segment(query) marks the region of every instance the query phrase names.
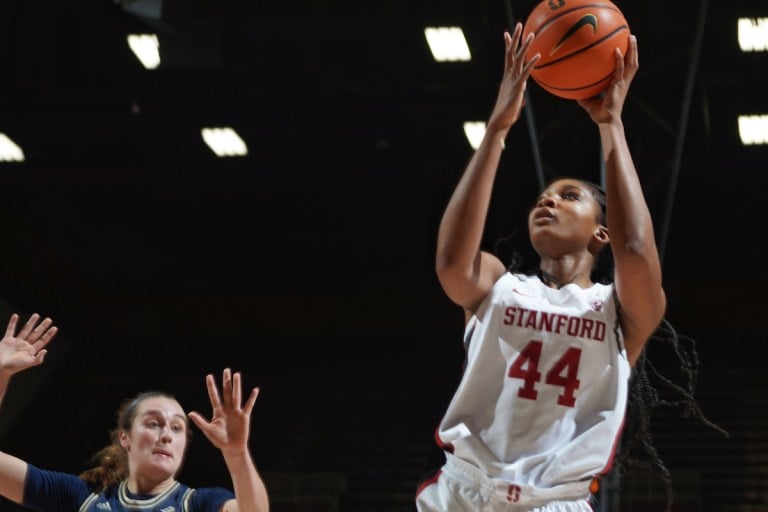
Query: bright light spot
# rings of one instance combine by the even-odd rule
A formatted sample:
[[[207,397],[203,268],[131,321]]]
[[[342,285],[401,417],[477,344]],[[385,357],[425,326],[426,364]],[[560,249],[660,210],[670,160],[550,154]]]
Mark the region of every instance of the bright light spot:
[[[0,132],[0,161],[14,161],[21,162],[25,160],[24,154],[21,148],[8,137],[4,134]]]
[[[468,121],[463,124],[465,134],[472,148],[477,149],[482,141],[486,128],[485,123],[481,121]]]
[[[768,50],[768,18],[738,18],[738,39],[741,50],[745,52],[756,51],[764,51]]]
[[[744,145],[757,145],[768,144],[768,115],[743,115],[738,118],[739,133],[741,140]]]
[[[461,28],[457,27],[427,27],[424,31],[429,47],[435,60],[439,62],[448,61],[471,61],[471,56],[470,51]]]
[[[130,48],[142,64],[147,69],[154,69],[158,67],[160,63],[159,46],[159,40],[155,34],[134,34],[126,36]]]
[[[219,157],[238,156],[246,156],[248,153],[247,147],[245,143],[232,128],[225,127],[219,128],[203,128],[201,131],[203,139],[213,152]]]

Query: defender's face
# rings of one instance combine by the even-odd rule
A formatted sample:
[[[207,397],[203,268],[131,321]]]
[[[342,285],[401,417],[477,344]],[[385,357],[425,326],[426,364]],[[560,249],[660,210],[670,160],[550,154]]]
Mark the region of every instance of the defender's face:
[[[173,477],[181,466],[187,443],[187,432],[188,426],[185,413],[177,401],[164,397],[149,397],[137,405],[137,412],[129,433],[123,432],[120,437],[121,444],[127,451],[131,473],[140,475],[159,481]]]

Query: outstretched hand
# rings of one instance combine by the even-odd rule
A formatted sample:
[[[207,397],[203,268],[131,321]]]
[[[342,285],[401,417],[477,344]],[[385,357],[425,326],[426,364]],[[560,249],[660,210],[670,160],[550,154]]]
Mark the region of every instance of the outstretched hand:
[[[628,47],[626,56],[622,56],[620,49],[616,48],[615,53],[616,64],[613,77],[610,86],[600,97],[582,100],[577,100],[578,104],[584,108],[595,123],[607,123],[615,119],[620,119],[624,103],[631,83],[639,67],[637,39],[634,35],[630,35]]]
[[[223,372],[221,396],[212,373],[206,376],[206,383],[212,408],[212,416],[209,422],[198,412],[190,412],[189,417],[195,423],[214,446],[222,451],[224,455],[241,453],[247,449],[250,424],[250,416],[259,392],[258,387],[252,390],[244,405],[242,405],[241,376],[239,372],[234,373],[227,367]]]
[[[523,25],[517,22],[512,36],[508,32],[504,32],[505,46],[505,61],[504,72],[496,103],[488,123],[489,127],[504,130],[508,129],[519,119],[524,103],[524,97],[527,81],[535,64],[540,59],[540,54],[535,54],[526,61],[529,48],[534,38],[534,34],[530,33],[526,39],[522,40]]]
[[[12,375],[33,366],[41,365],[47,352],[46,347],[58,331],[57,327],[53,326],[51,318],[46,318],[40,321],[41,316],[36,313],[31,315],[17,335],[16,331],[19,315],[14,313],[9,320],[4,337],[0,341],[0,371]]]

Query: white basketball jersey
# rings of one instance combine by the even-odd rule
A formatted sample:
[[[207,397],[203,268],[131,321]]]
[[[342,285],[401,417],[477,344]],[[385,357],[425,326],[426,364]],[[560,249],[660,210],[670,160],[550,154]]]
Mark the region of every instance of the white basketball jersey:
[[[608,470],[623,426],[630,370],[617,322],[617,311],[612,285],[596,284],[585,290],[572,283],[558,290],[545,286],[538,277],[505,273],[496,283],[465,328],[466,365],[460,383],[439,426],[438,439],[448,451],[478,467],[490,477],[545,488],[571,482],[587,480]]]

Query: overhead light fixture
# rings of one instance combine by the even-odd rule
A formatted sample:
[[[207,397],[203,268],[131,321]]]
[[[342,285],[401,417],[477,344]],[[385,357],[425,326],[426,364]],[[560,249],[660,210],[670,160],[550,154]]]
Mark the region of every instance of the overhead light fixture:
[[[154,69],[158,67],[160,63],[159,45],[159,41],[156,34],[129,34],[127,38],[128,45],[138,59],[146,69]]]
[[[202,128],[201,133],[204,141],[215,154],[220,157],[242,156],[246,156],[248,153],[247,147],[245,143],[231,127],[214,127],[212,128]]]
[[[745,52],[760,51],[760,52],[768,50],[768,18],[738,18],[738,39],[741,50]]]
[[[25,157],[22,149],[7,136],[3,133],[0,133],[0,162],[9,162],[7,161],[24,162]]]
[[[464,132],[472,148],[477,150],[484,136],[486,129],[485,123],[481,121],[469,121],[463,123]]]
[[[426,27],[424,31],[429,47],[434,59],[439,62],[450,61],[471,61],[471,54],[462,30],[460,27]]]
[[[739,134],[743,145],[761,145],[768,144],[768,115],[743,115],[738,117]]]

